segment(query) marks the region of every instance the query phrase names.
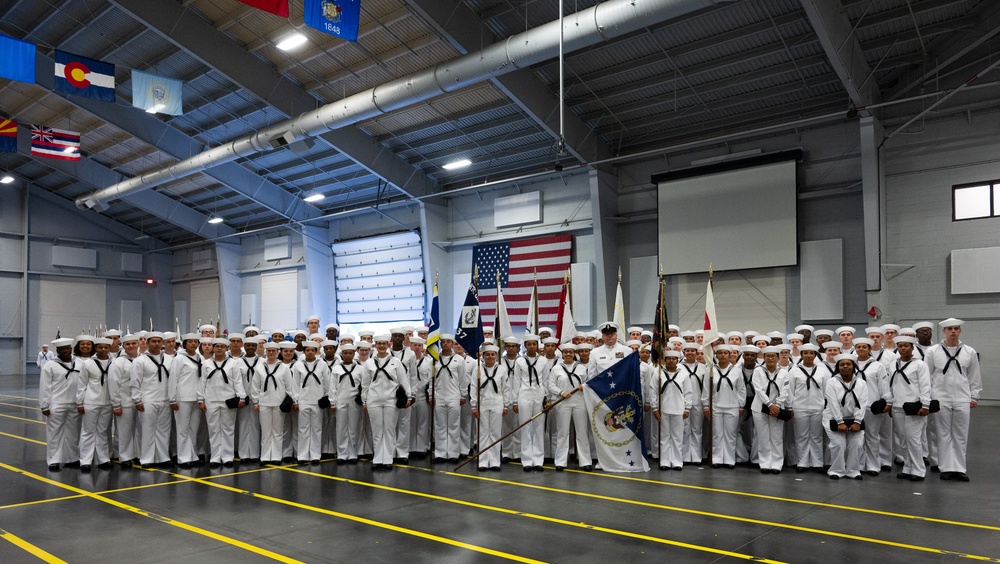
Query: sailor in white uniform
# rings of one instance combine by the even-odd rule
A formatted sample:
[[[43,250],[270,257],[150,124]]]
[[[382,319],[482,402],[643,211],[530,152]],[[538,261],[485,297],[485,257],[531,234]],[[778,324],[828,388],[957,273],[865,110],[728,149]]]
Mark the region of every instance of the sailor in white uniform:
[[[109,390],[110,370],[112,362],[109,353],[112,342],[109,338],[98,338],[94,340],[96,355],[83,362],[83,368],[80,373],[76,397],[77,410],[82,417],[81,433],[79,439],[81,471],[89,472],[93,463],[102,469],[111,469],[110,450],[107,431],[112,416]]]
[[[322,433],[323,411],[330,407],[325,403],[321,408],[321,401],[324,397],[328,400],[329,382],[330,374],[326,364],[318,358],[319,344],[308,340],[303,342],[304,356],[291,369],[293,386],[290,394],[293,399],[293,410],[298,413],[297,434],[297,456],[299,464],[319,464],[322,451]]]
[[[339,346],[341,361],[335,365],[331,373],[329,394],[335,411],[337,435],[337,460],[340,465],[357,463],[361,428],[361,383],[366,367],[355,362],[356,346],[349,342]]]
[[[79,466],[78,442],[79,436],[79,414],[77,410],[76,396],[84,361],[73,356],[73,339],[61,338],[52,341],[51,346],[56,352],[56,358],[45,364],[40,374],[39,387],[39,404],[41,412],[46,418],[46,459],[50,471],[58,471],[61,464],[74,468]]]
[[[891,410],[893,427],[900,429],[893,434],[904,438],[897,446],[895,455],[903,460],[903,468],[896,478],[914,481],[921,481],[925,479],[926,467],[923,457],[923,444],[929,412],[932,388],[928,368],[924,361],[915,357],[916,338],[900,336],[895,339],[898,357],[889,371],[888,383],[883,396],[887,409]]]
[[[792,421],[796,449],[798,454],[796,471],[800,473],[810,469],[822,471],[824,464],[825,421],[823,412],[825,403],[825,388],[829,375],[827,371],[816,364],[819,347],[811,343],[799,345],[801,361],[788,371],[789,385],[789,409],[795,413]]]
[[[493,345],[486,345],[482,350],[482,365],[479,370],[478,393],[471,394],[470,401],[473,417],[479,420],[481,436],[481,448],[486,449],[481,452],[478,463],[480,471],[490,470],[499,471],[501,462],[501,445],[496,445],[491,448],[486,448],[499,440],[502,427],[502,418],[507,412],[511,403],[511,395],[509,387],[509,376],[505,365],[496,361],[500,349]]]
[[[400,361],[389,354],[390,335],[386,334],[374,336],[376,352],[366,363],[367,370],[362,379],[362,394],[363,408],[369,415],[373,436],[373,469],[391,470],[396,446],[396,434],[398,410],[409,408],[414,402],[410,387],[409,377]],[[397,407],[397,392],[401,389],[406,400],[404,407]]]
[[[692,390],[687,373],[676,368],[682,354],[677,351],[669,350],[664,353],[662,364],[658,369],[655,376],[651,379],[647,394],[650,399],[653,416],[658,422],[657,438],[659,442],[660,470],[682,470],[683,460],[683,450],[686,422],[692,408]]]
[[[580,468],[585,471],[593,470],[589,437],[589,420],[582,392],[583,386],[588,378],[586,371],[575,359],[577,347],[570,342],[561,346],[562,361],[552,369],[550,381],[563,400],[554,409],[556,413],[556,450],[554,454],[554,460],[557,472],[563,470],[567,465],[570,442],[570,426],[572,425],[575,432],[576,451]]]
[[[284,415],[279,408],[285,398],[288,390],[292,387],[291,374],[288,366],[278,359],[280,347],[278,343],[269,342],[264,345],[265,360],[254,373],[251,382],[251,400],[260,419],[261,431],[260,458],[262,464],[278,464],[282,457],[282,439]]]
[[[170,365],[170,372],[175,384],[172,388],[173,394],[169,402],[178,406],[174,414],[177,460],[179,468],[186,469],[199,462],[196,446],[202,414],[198,407],[198,390],[202,374],[202,357],[199,351],[200,340],[197,334],[189,333],[181,336],[182,350],[175,355]]]
[[[703,411],[713,438],[711,458],[713,468],[735,468],[736,458],[736,450],[739,422],[742,415],[746,394],[745,384],[739,369],[730,363],[732,349],[731,345],[717,345],[715,348],[717,361],[712,379],[707,382],[702,394]]]
[[[143,466],[156,464],[166,466],[171,466],[169,451],[172,417],[172,410],[177,410],[177,405],[168,403],[174,393],[172,388],[175,383],[169,372],[171,359],[164,357],[161,351],[162,341],[162,333],[153,331],[146,334],[147,352],[141,355],[132,363],[130,379],[131,396],[136,409],[139,413],[141,432],[140,461]]]
[[[835,359],[838,373],[827,381],[826,388],[826,400],[825,417],[828,423],[826,429],[830,447],[831,464],[827,473],[832,480],[846,477],[861,481],[861,460],[864,448],[864,427],[863,418],[870,405],[867,385],[865,381],[855,376],[857,369],[855,359],[847,354],[840,354]]]
[[[213,341],[213,357],[202,362],[202,376],[199,382],[197,398],[200,410],[206,414],[211,451],[210,460],[210,467],[226,466],[232,468],[235,451],[235,434],[236,410],[244,405],[246,394],[236,360],[228,357],[229,339],[216,337]]]

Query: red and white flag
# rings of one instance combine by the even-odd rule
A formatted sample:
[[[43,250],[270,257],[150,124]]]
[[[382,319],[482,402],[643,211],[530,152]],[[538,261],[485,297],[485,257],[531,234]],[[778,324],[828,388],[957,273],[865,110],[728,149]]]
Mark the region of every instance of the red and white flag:
[[[719,329],[716,314],[711,275],[710,276],[707,287],[705,311],[704,330],[703,344],[707,346],[714,342],[719,337]]]
[[[569,291],[569,284],[564,284],[562,290],[560,298],[561,308],[556,328],[556,337],[559,339],[560,345],[571,342],[577,331],[571,309]]]
[[[80,161],[80,133],[76,132],[37,125],[31,125],[31,155],[33,156],[63,160]]]

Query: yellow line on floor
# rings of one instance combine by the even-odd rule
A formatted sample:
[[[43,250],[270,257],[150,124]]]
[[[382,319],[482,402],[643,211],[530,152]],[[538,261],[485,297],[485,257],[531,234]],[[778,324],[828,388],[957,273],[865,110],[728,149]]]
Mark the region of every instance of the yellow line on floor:
[[[10,471],[50,485],[70,491],[154,520],[254,553],[278,561],[288,563],[297,563],[301,561],[249,544],[239,540],[138,508],[107,497],[86,491],[0,462],[0,467]]]
[[[27,422],[45,425],[45,422],[37,419],[32,419],[16,416],[4,414],[0,414],[0,417],[24,421]]]
[[[527,488],[561,494],[613,502],[725,520],[764,526],[864,542],[905,549],[936,554],[956,556],[988,562],[1000,562],[1000,559],[987,556],[954,552],[949,550],[910,544],[808,527],[725,514],[704,511],[637,500],[544,486],[469,474],[465,474],[442,470],[430,470],[430,471],[464,478]],[[426,470],[418,467],[407,467],[422,470]]]
[[[55,564],[65,564],[65,561],[32,544],[5,530],[0,529],[0,537],[45,562]]]
[[[4,402],[0,402],[0,405],[5,406],[13,407],[37,412],[40,409],[36,406],[29,406]]]
[[[616,479],[657,485],[747,497],[827,508],[905,519],[996,531],[1000,531],[1000,526],[991,525],[892,512],[860,507],[832,504],[822,502],[747,492],[671,482],[600,472],[587,472],[568,468],[564,471],[599,477]]]
[[[215,483],[199,479],[193,481],[213,487],[248,496],[296,508],[340,518],[437,542],[509,560],[531,564],[544,564],[544,562],[468,543],[461,541],[362,517],[304,504],[238,488]],[[175,474],[161,470],[155,470],[171,475]],[[286,467],[274,467],[276,468],[289,469]]]
[[[26,401],[31,401],[38,402],[38,398],[26,397],[7,394],[0,394],[0,397],[11,399],[21,400]]]
[[[524,517],[587,530],[593,530],[620,536],[637,539],[740,559],[774,563],[779,561],[765,559],[750,555],[658,537],[562,519],[544,515],[530,513],[453,498],[388,486],[307,471],[286,466],[283,470],[381,490],[410,495],[454,504],[497,512],[513,516]]]
[[[43,441],[33,439],[0,431],[0,436],[5,436],[11,438],[33,443],[44,446],[47,444]]]

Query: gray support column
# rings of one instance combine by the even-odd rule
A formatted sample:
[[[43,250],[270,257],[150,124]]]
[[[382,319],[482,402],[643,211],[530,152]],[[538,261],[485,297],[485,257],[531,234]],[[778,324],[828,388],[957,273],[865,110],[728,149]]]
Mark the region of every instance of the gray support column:
[[[312,308],[306,315],[316,314],[320,316],[321,322],[324,326],[336,318],[335,284],[333,255],[328,236],[330,231],[324,226],[304,226],[302,234],[306,274],[308,281],[309,292]]]
[[[597,274],[595,284],[596,307],[595,316],[596,324],[612,318],[602,316],[611,313],[614,306],[614,293],[616,286],[619,263],[617,258],[617,224],[613,221],[618,212],[618,198],[614,175],[604,170],[596,170],[589,173],[591,196],[596,266]]]
[[[425,321],[429,319],[436,273],[440,273],[439,288],[439,311],[442,330],[448,332],[445,327],[455,327],[451,320],[452,310],[452,291],[453,271],[450,253],[445,249],[435,244],[435,242],[447,241],[449,237],[448,227],[449,223],[448,207],[422,201],[420,206],[421,240],[423,255],[426,294]]]
[[[884,136],[882,125],[872,116],[860,118],[860,144],[861,148],[864,222],[866,288],[867,292],[878,292],[882,289],[881,270],[882,243],[881,238],[881,199],[885,178],[884,164],[879,146]]]
[[[217,242],[215,245],[219,280],[220,298],[220,330],[227,330],[231,333],[242,331],[243,325],[240,315],[242,286],[239,272],[241,253],[241,245],[237,244]]]

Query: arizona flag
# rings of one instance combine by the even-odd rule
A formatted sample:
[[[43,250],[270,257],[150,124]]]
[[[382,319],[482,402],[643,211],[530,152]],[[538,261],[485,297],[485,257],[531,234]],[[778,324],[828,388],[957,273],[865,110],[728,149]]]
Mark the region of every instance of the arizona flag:
[[[716,315],[711,274],[710,275],[707,288],[706,298],[703,343],[707,346],[714,342],[719,336],[719,328]]]
[[[288,0],[237,0],[240,2],[247,5],[273,14],[285,18],[289,17]]]
[[[4,152],[17,153],[17,137],[18,125],[16,121],[4,119],[0,119],[0,152]]]
[[[643,395],[639,356],[633,353],[586,382],[583,389],[587,412],[590,416],[597,456],[603,470],[611,472],[647,472],[649,468],[646,458],[645,431],[643,427]]]
[[[39,157],[73,161],[79,161],[81,156],[80,151],[80,133],[76,132],[37,125],[31,125],[31,155]]]
[[[58,91],[108,102],[115,102],[115,66],[112,64],[61,51],[55,50],[55,75],[54,88]]]

